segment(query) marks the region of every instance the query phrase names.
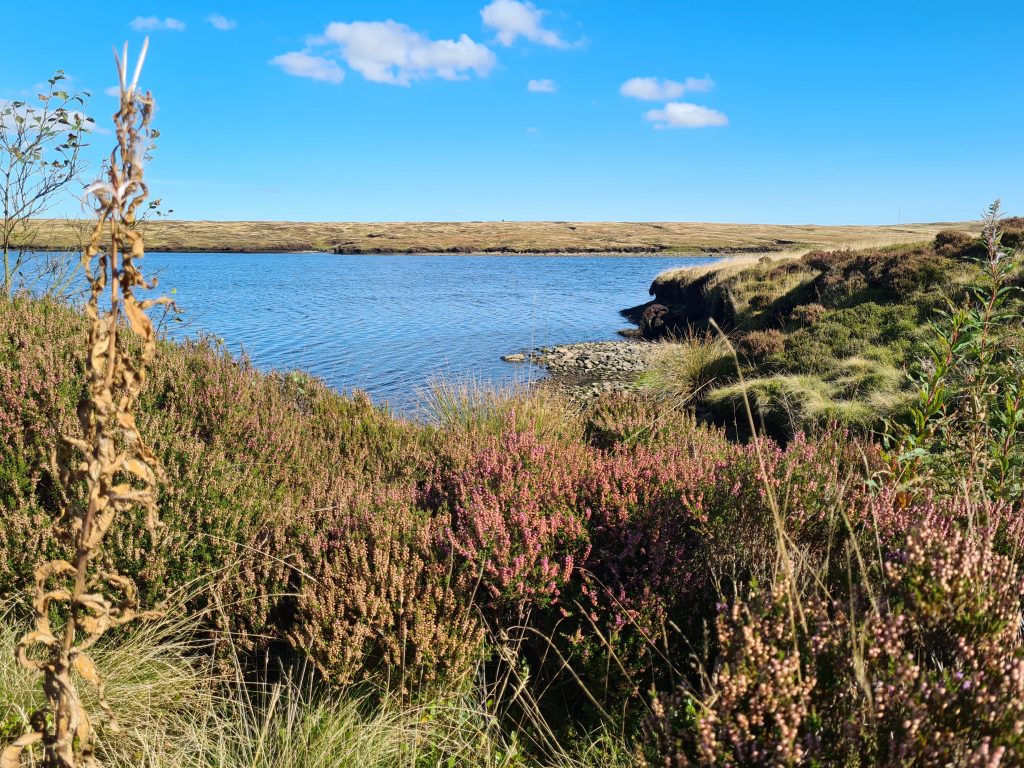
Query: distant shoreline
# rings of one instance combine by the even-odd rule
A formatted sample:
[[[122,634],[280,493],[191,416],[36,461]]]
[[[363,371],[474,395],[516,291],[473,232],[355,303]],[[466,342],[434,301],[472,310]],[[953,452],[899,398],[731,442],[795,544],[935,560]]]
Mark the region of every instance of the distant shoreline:
[[[873,226],[762,225],[679,222],[394,222],[376,223],[330,222],[229,222],[156,220],[144,223],[147,250],[154,252],[211,253],[275,253],[320,252],[344,255],[394,254],[443,255],[576,255],[702,257],[867,246],[926,241],[943,229],[975,229],[974,223],[954,222]],[[32,240],[23,244],[34,250],[77,250],[85,239],[89,222],[53,219],[36,222]]]

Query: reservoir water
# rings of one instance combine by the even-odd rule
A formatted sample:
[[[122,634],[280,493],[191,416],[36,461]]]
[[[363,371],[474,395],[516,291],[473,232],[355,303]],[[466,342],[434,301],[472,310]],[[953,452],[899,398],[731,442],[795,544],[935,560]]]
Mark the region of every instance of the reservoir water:
[[[233,352],[244,351],[260,369],[305,369],[339,390],[364,389],[378,402],[387,401],[401,411],[412,409],[432,377],[473,378],[479,382],[500,384],[542,374],[500,361],[502,355],[540,346],[617,338],[617,331],[628,326],[617,311],[649,300],[647,290],[655,275],[669,268],[709,264],[716,259],[679,257],[394,255],[149,253],[141,264],[146,276],[159,275],[161,293],[173,292],[187,323],[174,331],[174,335],[213,334]]]

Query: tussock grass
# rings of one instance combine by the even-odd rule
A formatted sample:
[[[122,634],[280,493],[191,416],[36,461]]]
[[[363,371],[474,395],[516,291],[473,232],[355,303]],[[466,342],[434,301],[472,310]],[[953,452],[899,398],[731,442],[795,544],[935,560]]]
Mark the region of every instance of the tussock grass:
[[[451,433],[470,433],[499,434],[512,423],[517,430],[531,432],[541,438],[578,439],[582,433],[582,424],[578,407],[552,387],[532,385],[528,383],[497,385],[482,382],[472,377],[436,377],[420,394],[419,416],[425,421]]]
[[[428,766],[472,766],[476,768],[524,768],[542,765],[529,758],[484,704],[486,693],[441,695],[414,705],[402,705],[392,699],[372,699],[353,691],[323,689],[310,675],[286,671],[277,683],[251,681],[231,657],[215,661],[208,643],[198,641],[196,618],[175,605],[161,620],[148,623],[135,632],[104,640],[94,653],[97,665],[110,681],[105,694],[120,726],[115,732],[104,719],[96,723],[99,734],[97,757],[108,768],[424,768]],[[36,678],[16,663],[11,654],[0,655],[0,738],[22,731],[30,713],[44,701]],[[632,755],[612,737],[599,735],[583,740],[576,755],[565,752],[544,763],[545,768],[590,768],[635,765]],[[25,628],[12,602],[0,606],[0,642],[12,646]],[[93,691],[83,691],[83,702],[90,711],[100,711]]]
[[[81,692],[82,703],[98,730],[97,755],[105,766],[148,765],[185,765],[189,750],[183,742],[194,728],[197,715],[208,712],[214,701],[214,689],[219,677],[207,654],[208,643],[199,640],[195,632],[195,619],[176,605],[159,621],[143,623],[131,631],[112,632],[96,646],[91,655],[106,681],[105,697],[119,725],[115,731],[101,712],[99,698],[94,687],[83,686]],[[38,676],[18,664],[11,653],[0,654],[0,732],[7,738],[22,732],[28,727],[31,714],[46,702]],[[13,601],[0,606],[0,644],[12,649],[29,624],[20,620]]]
[[[706,395],[706,404],[721,417],[732,423],[746,406],[745,399],[749,400],[758,420],[770,434],[786,436],[815,425],[821,426],[833,422],[864,427],[876,427],[906,404],[910,396],[905,387],[905,374],[893,365],[861,357],[852,357],[838,362],[833,370],[824,375],[796,374],[781,374],[757,377],[747,380],[745,384],[731,384],[714,389]]]
[[[678,340],[661,344],[652,368],[641,377],[641,385],[667,395],[677,405],[682,406],[699,402],[709,388],[720,385],[735,378],[735,370],[732,355],[724,340],[715,336],[689,334]]]

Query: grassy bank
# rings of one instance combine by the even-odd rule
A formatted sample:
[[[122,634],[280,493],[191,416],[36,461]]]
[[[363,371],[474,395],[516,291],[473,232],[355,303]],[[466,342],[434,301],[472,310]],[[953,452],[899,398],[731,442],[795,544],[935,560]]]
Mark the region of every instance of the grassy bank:
[[[696,223],[517,222],[396,222],[374,223],[227,222],[153,220],[144,228],[148,251],[243,252],[318,251],[348,253],[674,253],[797,251],[825,247],[851,247],[919,241],[953,225],[947,223],[888,226],[792,226]],[[78,248],[83,227],[77,222],[53,220],[42,223],[30,245],[38,250]]]
[[[651,286],[652,303],[633,312],[648,338],[679,338],[683,342],[666,345],[659,362],[643,381],[650,387],[700,410],[718,423],[743,426],[748,399],[758,416],[758,426],[781,438],[832,421],[867,428],[880,428],[886,419],[901,417],[914,398],[913,380],[907,375],[927,355],[934,322],[982,278],[987,267],[978,261],[980,249],[973,235],[949,229],[927,243],[849,250],[812,251],[799,258],[734,263],[703,270],[674,270],[660,275]],[[1004,223],[1004,242],[1012,248],[1024,243],[1024,219],[1010,219]],[[738,354],[739,367],[715,327],[726,333]]]
[[[112,566],[138,583],[144,605],[165,607],[170,621],[141,635],[118,634],[96,654],[128,729],[99,732],[107,765],[681,766],[686,765],[1014,765],[1024,761],[1024,653],[1020,635],[1024,531],[1020,524],[1024,356],[1020,339],[1020,269],[1013,256],[950,237],[927,247],[830,252],[713,276],[732,298],[731,329],[751,394],[774,376],[806,377],[840,388],[840,374],[899,393],[906,418],[888,423],[883,437],[836,422],[843,410],[792,423],[782,438],[731,439],[729,430],[701,419],[714,393],[738,384],[700,377],[738,367],[728,344],[704,337],[694,317],[688,362],[664,373],[662,393],[606,396],[579,411],[548,391],[496,394],[451,385],[434,393],[430,423],[397,419],[362,396],[343,397],[301,372],[266,375],[207,343],[162,343],[139,407],[138,426],[167,472],[158,503],[163,526],[153,538],[142,513],[110,534],[104,550]],[[50,526],[61,499],[48,454],[60,432],[72,432],[82,386],[83,317],[61,305],[20,298],[0,304],[0,594],[25,596],[38,560],[64,556]],[[9,658],[0,662],[0,736],[22,731],[35,689]],[[11,608],[0,623],[11,644],[24,614]],[[667,398],[687,374],[691,391]],[[914,365],[915,349],[937,362]],[[819,366],[802,375],[784,365]]]

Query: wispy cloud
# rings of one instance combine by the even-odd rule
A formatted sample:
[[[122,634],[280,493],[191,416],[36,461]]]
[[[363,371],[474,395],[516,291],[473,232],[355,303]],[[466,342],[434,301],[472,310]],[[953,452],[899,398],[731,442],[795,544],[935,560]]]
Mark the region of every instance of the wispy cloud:
[[[336,84],[340,83],[344,80],[345,72],[335,61],[303,52],[290,52],[271,58],[270,63],[280,68],[290,75]]]
[[[497,63],[493,51],[464,34],[457,39],[432,39],[402,24],[389,20],[382,22],[334,22],[328,25],[323,34],[309,37],[305,51],[277,56],[272,62],[299,76],[313,76],[292,71],[285,66],[288,61],[301,62],[303,67],[314,60],[334,77],[330,82],[341,82],[336,73],[342,71],[338,59],[371,82],[408,86],[414,81],[432,78],[463,80],[473,76],[486,77]]]
[[[688,128],[719,127],[728,125],[728,118],[724,113],[707,107],[695,104],[682,102],[669,102],[664,108],[649,110],[645,115],[645,119],[654,123],[656,128],[660,129],[673,128]]]
[[[161,19],[155,16],[137,16],[128,25],[135,31],[157,31],[161,30],[178,31],[183,31],[187,28],[185,22],[172,17],[168,17]]]
[[[714,88],[714,82],[709,76],[701,78],[688,77],[684,82],[648,77],[637,77],[626,81],[620,88],[620,93],[624,96],[635,99],[653,101],[666,101],[679,98],[686,93],[697,92],[701,93],[709,91]]]
[[[553,48],[569,48],[573,45],[563,39],[560,35],[544,26],[543,19],[547,12],[538,8],[531,2],[519,0],[494,0],[481,10],[481,16],[484,24],[497,32],[497,40],[506,47],[513,45],[521,37],[531,42]]]
[[[237,26],[237,21],[226,17],[217,13],[211,13],[205,18],[215,29],[222,31],[229,31],[235,29]]]
[[[557,83],[550,79],[533,79],[528,82],[527,87],[528,91],[536,93],[555,93],[558,89]]]

